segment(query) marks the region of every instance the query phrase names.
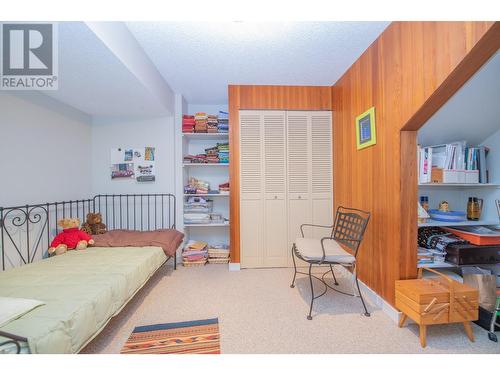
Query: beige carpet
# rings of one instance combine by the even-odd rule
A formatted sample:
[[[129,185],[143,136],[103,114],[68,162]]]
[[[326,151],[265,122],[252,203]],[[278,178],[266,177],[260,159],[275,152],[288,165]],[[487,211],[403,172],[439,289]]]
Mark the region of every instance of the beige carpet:
[[[422,349],[419,344],[418,327],[412,324],[401,329],[380,310],[369,307],[373,315],[369,318],[361,315],[362,308],[359,298],[348,297],[331,291],[315,301],[312,322],[306,319],[309,302],[309,279],[299,274],[295,289],[289,287],[293,271],[289,269],[258,269],[229,272],[226,265],[209,265],[199,268],[185,268],[181,266],[175,271],[170,265],[162,267],[119,315],[112,320],[100,335],[84,349],[82,353],[118,353],[135,326],[219,317],[222,353],[500,353],[500,344],[489,341],[485,331],[473,324],[476,343],[469,342],[461,325],[434,326],[428,328],[427,349]],[[346,278],[338,278],[341,285],[349,285]],[[318,291],[321,284],[317,283]]]

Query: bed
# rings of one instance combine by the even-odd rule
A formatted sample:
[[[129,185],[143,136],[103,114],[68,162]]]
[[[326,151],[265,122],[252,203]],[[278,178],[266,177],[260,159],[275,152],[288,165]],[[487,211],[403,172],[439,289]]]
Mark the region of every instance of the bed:
[[[77,353],[99,334],[113,316],[117,315],[158,269],[170,259],[175,260],[176,248],[181,244],[183,235],[175,230],[175,198],[169,194],[161,195],[117,195],[97,196],[90,200],[72,201],[73,208],[65,202],[9,208],[0,208],[2,267],[4,271],[0,273],[0,297],[8,297],[39,300],[45,304],[0,327],[0,353]],[[100,240],[95,242],[107,247],[98,246],[79,251],[70,251],[65,254],[48,258],[44,249],[57,230],[49,227],[57,221],[56,217],[71,216],[84,216],[89,212],[102,212],[111,234],[123,239],[119,231],[123,229],[129,232],[143,233],[158,231],[172,231],[172,241],[168,249],[164,246],[148,246],[140,241],[134,242],[145,246],[130,246],[120,242],[124,246],[112,246],[117,242]],[[15,254],[23,265],[13,268],[7,261]],[[39,231],[33,230],[36,226],[40,226]]]

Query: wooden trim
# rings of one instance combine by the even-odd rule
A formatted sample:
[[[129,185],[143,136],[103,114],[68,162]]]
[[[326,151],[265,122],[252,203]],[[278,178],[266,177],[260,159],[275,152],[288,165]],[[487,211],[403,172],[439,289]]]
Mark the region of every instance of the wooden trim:
[[[422,106],[408,121],[404,126],[402,130],[414,131],[420,129],[450,98],[479,70],[500,48],[500,22],[497,21],[485,34],[443,82],[425,102]]]
[[[228,89],[229,107],[229,113],[230,165],[229,169],[230,181],[230,239],[231,263],[240,263],[240,189],[239,178],[240,174],[239,161],[239,110],[243,109],[252,110],[332,110],[332,92],[330,86],[278,86],[256,85],[229,85]]]
[[[415,277],[417,270],[416,247],[418,186],[416,172],[417,155],[416,148],[416,130],[472,76],[500,45],[499,22],[393,22],[332,87],[333,111],[335,172],[334,197],[336,204],[360,208],[372,212],[373,216],[365,235],[358,261],[359,278],[385,300],[395,305],[394,284],[396,280]],[[356,152],[354,120],[356,116],[372,106],[376,107],[377,145]]]
[[[418,199],[418,177],[416,173],[418,158],[416,148],[417,131],[496,53],[500,48],[500,22],[496,22],[484,35],[443,82],[425,102],[403,127],[401,133],[401,168],[400,172],[401,190],[401,225],[403,229],[401,233],[401,250],[399,267],[400,279],[416,278],[417,250],[417,234],[418,230],[417,219],[417,208],[415,203]]]
[[[417,277],[417,240],[418,230],[416,220],[418,213],[417,205],[418,197],[417,155],[417,131],[402,131],[400,139],[400,150],[401,158],[400,169],[401,203],[400,217],[401,221],[401,239],[399,265],[399,279],[412,279]]]
[[[232,263],[240,263],[240,204],[240,183],[239,174],[240,176],[239,153],[239,118],[240,96],[240,90],[239,86],[234,86],[230,85],[228,89],[229,105],[229,134],[230,144],[229,148],[230,152],[230,165],[229,169],[230,187],[230,255]]]

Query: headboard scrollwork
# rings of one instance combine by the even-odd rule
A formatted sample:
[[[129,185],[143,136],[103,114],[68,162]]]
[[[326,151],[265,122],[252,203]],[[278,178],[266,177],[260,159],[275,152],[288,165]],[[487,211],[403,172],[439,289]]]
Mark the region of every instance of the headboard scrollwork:
[[[67,201],[10,207],[0,207],[0,238],[1,270],[30,263],[48,256],[47,251],[52,239],[60,230],[57,226],[58,220],[65,217],[78,217],[83,224],[88,213],[93,212],[101,212],[103,220],[109,229],[150,230],[168,228],[175,228],[175,218],[176,204],[174,195],[163,193],[156,194],[111,194],[97,195],[90,199]]]

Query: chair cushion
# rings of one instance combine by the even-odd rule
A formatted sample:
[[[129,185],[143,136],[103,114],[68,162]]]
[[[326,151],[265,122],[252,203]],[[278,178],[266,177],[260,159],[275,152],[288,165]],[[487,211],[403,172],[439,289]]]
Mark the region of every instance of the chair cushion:
[[[304,238],[296,238],[295,244],[298,251],[306,261],[319,261],[323,258],[323,253],[320,239]],[[325,262],[333,262],[345,264],[351,264],[355,262],[355,257],[346,251],[334,240],[326,240],[322,243],[324,244],[326,257],[325,258]]]

